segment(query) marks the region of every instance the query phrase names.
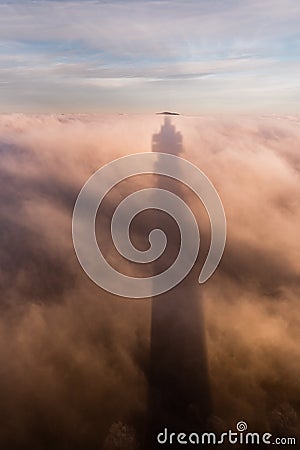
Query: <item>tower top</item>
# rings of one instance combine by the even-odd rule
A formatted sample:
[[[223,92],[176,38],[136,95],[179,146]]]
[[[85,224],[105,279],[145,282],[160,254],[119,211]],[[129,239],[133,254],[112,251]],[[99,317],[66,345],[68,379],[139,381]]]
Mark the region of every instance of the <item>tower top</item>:
[[[152,151],[154,152],[171,153],[169,154],[179,155],[183,151],[182,142],[182,134],[176,130],[175,126],[172,124],[171,119],[169,115],[164,115],[164,122],[161,127],[160,132],[153,135],[152,138]]]

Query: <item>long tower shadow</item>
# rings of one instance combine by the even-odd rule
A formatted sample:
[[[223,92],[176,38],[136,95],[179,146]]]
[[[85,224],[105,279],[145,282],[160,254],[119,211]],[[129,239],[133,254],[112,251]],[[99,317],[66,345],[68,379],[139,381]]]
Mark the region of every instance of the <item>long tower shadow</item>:
[[[197,281],[197,274],[193,270],[181,283],[170,291],[152,298],[152,305],[150,376],[150,391],[149,395],[150,421],[148,441],[148,449],[162,447],[157,441],[157,435],[166,428],[171,432],[196,432],[207,431],[207,423],[211,413],[211,400],[207,362],[203,315],[201,304],[201,289]],[[178,254],[180,243],[180,234],[175,221],[164,213],[153,211],[153,226],[164,230],[168,238],[168,245],[164,254],[155,264],[154,272],[158,274],[170,266]],[[183,150],[181,133],[176,130],[169,116],[164,116],[164,122],[159,133],[152,136],[152,152],[158,152],[157,162],[159,166],[159,152],[180,155]],[[178,181],[173,181],[165,177],[159,176],[155,186],[164,189],[171,190],[185,201],[185,190]],[[171,448],[177,448],[175,441]],[[182,448],[182,444],[178,444],[178,448]]]

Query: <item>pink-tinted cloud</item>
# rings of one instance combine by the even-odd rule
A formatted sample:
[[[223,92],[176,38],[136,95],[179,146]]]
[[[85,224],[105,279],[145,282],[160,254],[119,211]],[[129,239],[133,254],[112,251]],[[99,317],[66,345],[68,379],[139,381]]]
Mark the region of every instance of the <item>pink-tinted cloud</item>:
[[[0,277],[2,297],[0,326],[1,394],[0,443],[7,448],[74,448],[101,448],[102,443],[113,441],[116,434],[133,443],[131,424],[138,429],[147,409],[147,372],[150,331],[150,301],[133,301],[116,298],[102,291],[87,278],[76,260],[71,237],[72,208],[81,186],[97,168],[119,156],[151,149],[151,135],[160,129],[161,116],[116,116],[60,115],[46,116],[3,115],[0,119],[1,224]],[[299,191],[299,117],[184,117],[178,116],[172,120],[183,136],[184,156],[207,174],[217,188],[225,208],[228,226],[228,241],[222,262],[213,278],[202,288],[210,379],[214,405],[214,423],[224,429],[243,419],[253,428],[279,435],[297,435],[299,428],[299,358],[300,316],[298,311],[299,285],[299,245],[298,232],[300,216]],[[111,195],[101,218],[107,222],[113,202],[119,201],[125,193],[151,182],[137,178]],[[201,216],[201,206],[190,193],[188,199],[196,215]],[[130,270],[124,261],[113,254],[113,261],[119,269]],[[136,231],[137,239],[141,239],[144,224],[142,219]],[[202,257],[209,237],[204,231]],[[118,422],[127,424],[124,430]]]

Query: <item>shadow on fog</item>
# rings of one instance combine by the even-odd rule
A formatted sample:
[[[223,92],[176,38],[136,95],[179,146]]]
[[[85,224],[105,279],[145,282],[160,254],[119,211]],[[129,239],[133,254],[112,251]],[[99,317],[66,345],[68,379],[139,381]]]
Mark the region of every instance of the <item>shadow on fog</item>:
[[[152,298],[152,305],[150,375],[148,448],[160,447],[156,440],[156,436],[166,427],[170,431],[207,431],[208,421],[212,409],[207,362],[203,314],[201,302],[201,293],[196,274],[192,271],[181,283],[170,291]],[[153,226],[164,230],[168,238],[168,247],[171,246],[171,250],[155,262],[155,273],[160,272],[173,263],[179,250],[180,242],[180,234],[175,221],[165,214],[155,210],[153,214]],[[152,136],[152,151],[170,153],[179,156],[183,150],[181,133],[177,131],[168,116],[164,116],[164,122],[159,133]],[[184,200],[184,190],[178,182],[157,176],[156,187],[171,190]],[[171,448],[177,448],[175,442]],[[159,155],[156,163],[159,164]]]

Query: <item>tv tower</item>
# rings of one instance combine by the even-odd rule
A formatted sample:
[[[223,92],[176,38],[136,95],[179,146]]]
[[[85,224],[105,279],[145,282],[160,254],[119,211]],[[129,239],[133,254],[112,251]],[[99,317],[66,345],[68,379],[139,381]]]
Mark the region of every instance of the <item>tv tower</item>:
[[[169,432],[176,432],[207,431],[206,423],[211,413],[211,402],[205,340],[203,315],[201,301],[201,289],[197,281],[197,277],[193,271],[176,287],[165,293],[152,298],[151,346],[150,367],[150,388],[149,397],[150,421],[148,443],[150,449],[161,447],[156,440],[157,434],[168,428]],[[167,248],[164,253],[154,264],[154,273],[160,273],[172,264],[178,253],[180,245],[180,233],[174,220],[165,214],[155,210],[153,214],[154,227],[163,229],[167,236],[168,242]],[[157,164],[159,165],[159,153],[168,153],[178,156],[183,153],[182,136],[171,122],[170,116],[164,115],[164,121],[159,133],[152,135],[152,151],[157,153]],[[172,191],[184,200],[185,192],[180,183],[159,175],[155,187]],[[171,448],[176,448],[175,441]],[[179,449],[183,446],[178,444]]]

